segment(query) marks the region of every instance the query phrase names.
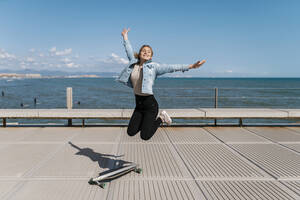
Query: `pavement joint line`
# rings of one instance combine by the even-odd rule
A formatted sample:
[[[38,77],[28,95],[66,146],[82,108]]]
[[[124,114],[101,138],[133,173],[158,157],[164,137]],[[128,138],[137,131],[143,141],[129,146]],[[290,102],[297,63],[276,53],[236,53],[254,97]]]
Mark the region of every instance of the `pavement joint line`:
[[[26,183],[26,181],[20,181],[15,184],[17,185],[14,185],[12,189],[6,194],[2,197],[4,199],[2,200],[7,200],[11,199],[14,195],[16,195],[17,192],[21,190]]]
[[[4,142],[0,142],[0,145],[13,145],[30,144],[34,145],[45,144],[57,144],[59,145],[68,144],[69,141],[65,142],[8,142],[10,143]],[[119,144],[115,142],[76,142],[76,144],[93,144],[91,145],[96,144]],[[0,148],[1,150],[1,146]]]
[[[297,178],[278,178],[278,181],[300,181],[300,176]]]
[[[120,180],[133,180],[137,181],[142,180],[178,180],[189,181],[193,180],[202,181],[300,181],[300,177],[298,178],[280,178],[276,180],[272,178],[252,178],[246,177],[248,178],[243,178],[237,177],[239,178],[227,177],[198,177],[194,178],[182,177],[142,177],[138,178],[130,177],[125,177]],[[53,181],[86,181],[90,179],[90,177],[38,177],[18,178],[14,177],[8,178],[10,177],[6,178],[0,178],[0,181],[48,181],[46,180]]]
[[[36,177],[20,178],[13,177],[9,178],[0,178],[0,181],[47,181],[45,180],[54,181],[64,181],[62,180],[71,181],[86,181],[90,179],[92,177]],[[134,177],[124,177],[120,180],[194,180],[193,178],[183,177]]]
[[[256,167],[260,169],[266,174],[270,176],[275,180],[277,180],[276,176],[273,175],[264,169],[256,163],[238,151],[228,144],[227,145],[224,141],[217,137],[207,129],[206,128],[202,128],[205,130],[214,137],[222,142],[223,144],[224,145],[228,147],[228,151],[229,150],[241,159],[243,160],[251,166]]]
[[[91,145],[96,144],[119,144],[116,142],[83,142],[77,141],[79,142],[75,141],[69,141],[72,142],[76,142],[76,144],[82,144],[86,145],[91,144]]]
[[[244,178],[236,177],[238,178],[230,177],[198,177],[194,180],[201,181],[277,181],[279,180],[275,180],[272,178],[267,178],[261,177],[263,178],[258,178],[252,177],[254,178],[248,177]]]
[[[201,188],[199,184],[196,180],[195,177],[191,171],[182,157],[178,151],[178,150],[175,145],[170,138],[169,133],[169,129],[164,129],[164,131],[171,144],[178,155],[182,162],[186,168],[187,170],[190,174],[193,179],[194,183],[195,183],[202,194],[205,198],[206,199],[208,199],[205,193]]]
[[[119,148],[120,149],[122,138],[122,134],[126,134],[123,132],[125,132],[125,128],[124,127],[120,127],[120,131],[119,129],[120,132],[118,140],[118,143],[115,144],[113,150],[116,156],[119,152]],[[110,191],[111,192],[113,192],[110,186],[112,185],[109,182],[108,184],[108,189],[107,187],[106,197],[103,199],[108,199]],[[115,169],[116,165],[116,161],[111,160],[109,164],[110,167],[111,165],[111,169]]]
[[[284,144],[300,144],[300,142],[279,142],[277,143]]]
[[[297,154],[300,155],[300,151],[299,153],[298,151],[291,148],[282,144],[283,143],[278,142],[264,136],[259,135],[259,134],[254,131],[250,130],[246,128],[246,129],[254,134],[255,134],[266,139],[271,141],[274,145],[277,145],[284,148]]]
[[[217,141],[213,142],[172,142],[175,144],[221,144],[221,142]]]
[[[169,143],[155,142],[122,142],[119,144],[141,144],[145,145],[154,144],[166,144],[164,145],[169,144],[171,143]]]
[[[227,144],[274,144],[271,142],[224,142]]]

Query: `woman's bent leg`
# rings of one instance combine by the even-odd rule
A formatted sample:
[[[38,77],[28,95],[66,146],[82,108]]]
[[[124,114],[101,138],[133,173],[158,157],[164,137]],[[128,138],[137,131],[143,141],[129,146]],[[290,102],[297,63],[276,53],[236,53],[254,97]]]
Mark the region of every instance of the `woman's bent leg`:
[[[141,129],[141,127],[143,116],[141,112],[136,109],[135,109],[132,115],[127,129],[127,133],[129,136],[133,136],[137,134]]]
[[[162,122],[161,118],[159,116],[156,120],[156,115],[154,116],[153,114],[147,113],[144,116],[141,129],[141,138],[144,140],[149,140],[155,133]]]
[[[150,101],[146,103],[149,105],[149,109],[146,110],[143,117],[141,129],[141,138],[144,140],[149,140],[155,133],[162,122],[161,118],[159,117],[156,119],[158,112],[158,104],[154,97],[152,98],[154,99],[150,99]]]

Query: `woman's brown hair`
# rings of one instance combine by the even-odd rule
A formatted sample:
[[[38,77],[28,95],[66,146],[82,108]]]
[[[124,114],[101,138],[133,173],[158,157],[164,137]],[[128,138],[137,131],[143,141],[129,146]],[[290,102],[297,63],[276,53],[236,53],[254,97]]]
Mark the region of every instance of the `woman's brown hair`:
[[[140,55],[143,48],[146,47],[150,48],[151,50],[151,58],[153,55],[153,51],[150,45],[144,45],[140,48],[139,53],[135,52],[134,55],[134,57],[138,60],[137,64],[138,63],[140,62],[140,58],[139,55]]]

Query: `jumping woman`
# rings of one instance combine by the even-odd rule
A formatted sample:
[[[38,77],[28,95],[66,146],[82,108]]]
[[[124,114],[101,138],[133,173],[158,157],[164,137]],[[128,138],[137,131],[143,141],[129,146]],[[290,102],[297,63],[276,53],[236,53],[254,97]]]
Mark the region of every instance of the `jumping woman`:
[[[157,63],[152,61],[153,52],[151,47],[148,45],[144,45],[140,48],[139,53],[134,53],[130,43],[128,39],[128,33],[130,29],[129,28],[122,31],[123,41],[129,62],[129,64],[121,73],[116,80],[132,88],[135,94],[135,98],[136,106],[129,122],[127,132],[129,136],[135,136],[140,130],[140,135],[143,140],[149,140],[154,134],[162,122],[169,124],[173,123],[170,117],[164,110],[157,116],[159,110],[157,101],[153,95],[153,88],[154,82],[157,77],[166,73],[171,73],[176,71],[180,71],[184,72],[190,69],[197,68],[204,64],[206,60],[198,61],[193,64],[187,66],[179,65],[161,65]]]

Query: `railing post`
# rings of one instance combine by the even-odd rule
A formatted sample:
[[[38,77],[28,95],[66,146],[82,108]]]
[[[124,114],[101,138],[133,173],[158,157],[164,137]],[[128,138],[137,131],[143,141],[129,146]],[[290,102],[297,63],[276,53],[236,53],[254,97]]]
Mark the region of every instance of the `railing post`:
[[[67,87],[67,97],[66,99],[67,109],[72,109],[72,89],[71,87]],[[68,126],[72,126],[72,119],[68,119]]]
[[[215,108],[219,107],[218,106],[218,88],[215,88]],[[217,119],[214,120],[215,126],[217,125]]]
[[[3,127],[6,127],[6,118],[3,118]]]
[[[67,109],[72,109],[72,88],[71,87],[67,87],[67,100],[66,98]]]

